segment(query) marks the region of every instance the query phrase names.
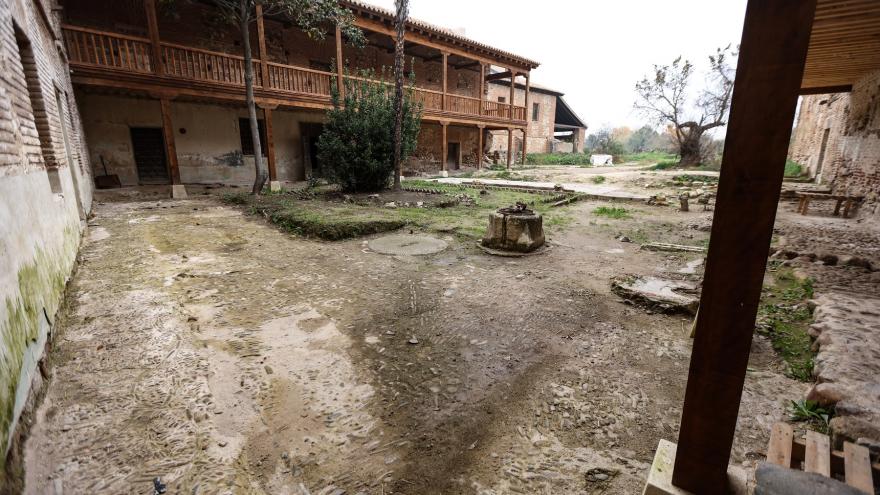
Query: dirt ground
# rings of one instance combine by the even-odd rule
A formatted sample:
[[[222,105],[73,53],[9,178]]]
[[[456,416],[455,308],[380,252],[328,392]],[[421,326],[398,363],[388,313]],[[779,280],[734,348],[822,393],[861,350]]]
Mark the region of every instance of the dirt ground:
[[[208,195],[189,200],[109,202],[97,205],[50,358],[51,382],[26,448],[26,493],[153,493],[153,479],[160,476],[170,493],[373,494],[640,493],[658,440],[676,438],[690,351],[690,317],[658,314],[625,303],[610,292],[610,279],[623,274],[700,280],[686,266],[701,255],[648,252],[616,239],[620,234],[697,245],[706,241],[712,213],[628,204],[634,218],[613,220],[592,213],[602,202],[585,200],[569,207],[575,220],[563,230],[546,232],[552,247],[542,255],[522,258],[488,257],[471,242],[434,232],[449,243],[449,249],[430,256],[396,257],[371,253],[364,239],[329,243],[295,238]],[[786,377],[782,363],[764,338],[756,336],[741,408],[732,460],[749,467],[764,456],[771,423],[784,418],[787,401],[803,397],[809,385]],[[783,205],[779,226],[797,225],[790,206]]]

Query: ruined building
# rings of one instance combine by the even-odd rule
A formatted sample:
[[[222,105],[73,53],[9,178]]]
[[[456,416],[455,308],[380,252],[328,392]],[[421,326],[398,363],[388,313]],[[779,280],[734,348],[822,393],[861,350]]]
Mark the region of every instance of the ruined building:
[[[805,167],[809,175],[815,178],[818,183],[828,185],[835,194],[864,196],[865,202],[860,211],[860,215],[877,215],[880,211],[878,200],[880,193],[880,71],[875,71],[863,77],[850,88],[841,88],[844,92],[804,96],[789,153],[789,158]]]
[[[5,0],[0,3],[0,163],[0,325],[0,446],[8,453],[15,442],[13,432],[21,414],[29,402],[28,390],[38,390],[44,379],[38,366],[77,255],[84,224],[92,203],[92,177],[81,121],[75,102],[62,41],[62,30],[50,0]]]

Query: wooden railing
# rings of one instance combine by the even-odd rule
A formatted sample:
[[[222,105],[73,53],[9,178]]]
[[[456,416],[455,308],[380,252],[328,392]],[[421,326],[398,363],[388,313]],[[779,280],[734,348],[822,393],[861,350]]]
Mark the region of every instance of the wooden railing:
[[[331,81],[335,74],[327,72],[284,65],[268,62],[269,82],[269,88],[277,90],[326,96],[331,95]]]
[[[139,73],[154,73],[154,63],[150,39],[116,34],[73,26],[64,26],[63,31],[71,64],[114,69]],[[161,42],[160,49],[163,76],[168,77],[240,87],[245,85],[245,60],[241,56]],[[261,61],[254,59],[253,64],[254,83],[256,87],[276,91],[329,97],[331,93],[331,82],[336,77],[334,73],[268,62],[268,81],[263,81]],[[443,112],[505,120],[526,120],[526,108],[505,103],[486,101],[472,97],[450,94],[422,88],[414,88],[415,99],[429,112]],[[345,76],[352,79],[361,79],[353,76]],[[376,80],[384,85],[390,83]]]
[[[188,79],[240,86],[245,86],[245,64],[244,57],[172,44],[161,43],[164,71],[166,75]],[[253,60],[254,81],[255,85],[262,86],[262,77],[259,60]]]
[[[83,28],[64,27],[64,37],[70,61],[81,64],[104,67],[109,67],[143,73],[152,72],[153,68],[150,40],[146,38],[114,34]]]

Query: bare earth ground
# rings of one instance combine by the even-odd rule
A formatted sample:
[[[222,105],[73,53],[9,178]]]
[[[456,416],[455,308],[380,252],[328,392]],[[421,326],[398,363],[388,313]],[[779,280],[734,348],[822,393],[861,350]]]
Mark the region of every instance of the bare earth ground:
[[[51,356],[52,381],[27,445],[27,493],[152,493],[152,478],[161,477],[171,493],[376,494],[482,493],[640,493],[658,439],[676,439],[690,350],[690,318],[654,314],[623,303],[609,291],[610,278],[628,273],[698,279],[679,271],[698,255],[652,253],[614,238],[637,231],[652,240],[698,244],[706,238],[712,212],[684,212],[638,205],[633,220],[606,220],[591,214],[600,201],[571,205],[575,221],[562,232],[548,231],[553,247],[543,255],[514,259],[490,257],[460,238],[446,237],[451,247],[438,255],[393,258],[368,251],[363,239],[331,243],[299,239],[209,197],[199,200],[99,204],[93,219]],[[788,378],[766,339],[756,335],[732,459],[749,467],[764,454],[771,424],[784,417],[787,400],[803,398],[808,385]],[[794,215],[783,213],[781,225]]]

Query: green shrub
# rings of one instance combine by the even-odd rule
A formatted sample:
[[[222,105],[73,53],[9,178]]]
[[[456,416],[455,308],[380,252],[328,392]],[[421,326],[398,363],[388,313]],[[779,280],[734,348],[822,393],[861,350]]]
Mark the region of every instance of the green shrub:
[[[679,163],[678,161],[662,161],[649,168],[649,170],[665,170],[672,169],[678,167]]]
[[[792,160],[786,160],[784,171],[784,177],[799,177],[805,174],[802,165]]]
[[[606,177],[601,175],[597,175],[599,176],[595,176],[591,179],[593,183],[597,184],[601,184],[605,182],[606,181]]]
[[[326,124],[318,142],[318,157],[329,180],[348,192],[370,192],[382,190],[388,186],[394,174],[393,154],[394,102],[394,87],[377,80],[377,75],[372,71],[359,71],[356,77],[346,77],[344,97],[340,96],[335,84],[332,91],[333,108],[328,111]],[[420,129],[421,107],[414,99],[412,79],[404,95],[402,143],[402,159],[404,160],[414,151]]]
[[[604,216],[608,218],[617,219],[629,218],[629,213],[626,209],[621,207],[617,207],[601,206],[593,210],[593,213],[598,216]]]
[[[533,153],[527,155],[527,164],[540,165],[590,165],[590,155],[583,153]]]

